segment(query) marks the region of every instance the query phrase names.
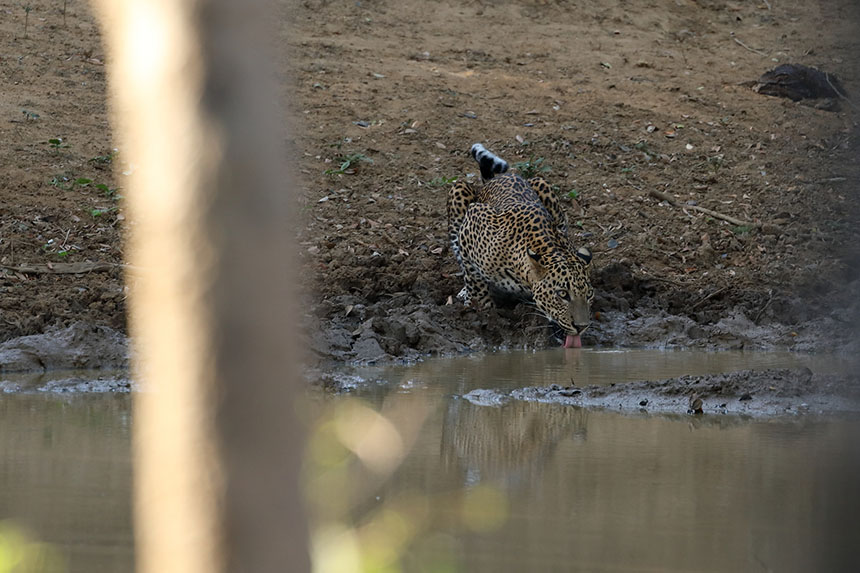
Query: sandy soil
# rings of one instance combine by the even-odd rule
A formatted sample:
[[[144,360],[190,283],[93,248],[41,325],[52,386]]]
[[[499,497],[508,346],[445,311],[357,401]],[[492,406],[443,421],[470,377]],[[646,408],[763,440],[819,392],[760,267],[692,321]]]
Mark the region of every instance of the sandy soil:
[[[297,231],[303,257],[308,341],[316,360],[380,360],[493,348],[558,344],[555,331],[522,304],[478,314],[449,299],[462,288],[458,269],[445,241],[445,195],[451,180],[476,174],[466,150],[480,140],[512,163],[529,162],[559,189],[578,241],[594,250],[597,325],[582,338],[586,345],[695,345],[714,347],[858,348],[853,331],[860,299],[857,183],[860,175],[856,103],[843,102],[838,112],[757,94],[740,84],[783,62],[807,63],[837,75],[850,94],[860,93],[858,68],[860,9],[854,0],[750,2],[710,0],[454,2],[305,0],[279,5],[285,96],[296,117],[291,144],[305,225]],[[64,20],[61,3],[33,0],[27,20],[21,2],[0,1],[0,115],[0,337],[0,341],[83,322],[125,333],[122,234],[127,225],[121,197],[126,163],[113,149],[105,102],[105,56],[94,19],[83,2],[71,2]],[[58,263],[104,262],[88,273],[58,274]],[[694,204],[755,224],[730,224],[689,208]],[[673,195],[679,207],[650,196],[652,189]]]

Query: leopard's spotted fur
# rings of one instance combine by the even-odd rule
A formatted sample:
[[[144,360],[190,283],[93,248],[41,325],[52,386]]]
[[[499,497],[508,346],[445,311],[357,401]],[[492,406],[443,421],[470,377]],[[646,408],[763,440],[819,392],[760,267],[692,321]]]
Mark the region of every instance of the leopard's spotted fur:
[[[449,239],[465,278],[465,303],[480,307],[492,307],[489,287],[531,298],[545,316],[559,325],[570,335],[580,335],[590,324],[590,306],[594,296],[588,272],[592,256],[587,248],[574,249],[568,237],[567,218],[549,184],[541,178],[524,179],[516,175],[506,174],[507,164],[476,143],[471,152],[481,167],[484,185],[479,188],[459,181],[449,192],[447,204]]]

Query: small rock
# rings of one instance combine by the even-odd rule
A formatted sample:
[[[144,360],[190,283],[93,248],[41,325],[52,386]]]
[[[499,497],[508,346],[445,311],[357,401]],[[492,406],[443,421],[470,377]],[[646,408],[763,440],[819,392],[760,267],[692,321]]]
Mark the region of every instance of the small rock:
[[[717,253],[709,243],[705,243],[700,246],[697,251],[697,255],[701,264],[707,266],[712,265],[715,261],[717,257]]]
[[[381,346],[376,338],[371,335],[363,336],[352,346],[352,351],[355,355],[355,359],[362,362],[373,362],[381,359],[385,357],[386,353]]]
[[[767,71],[754,83],[753,89],[761,94],[788,98],[794,101],[799,101],[805,99],[829,99],[836,100],[841,97],[845,97],[846,93],[837,77],[832,74],[803,65],[787,63]]]
[[[753,396],[749,393],[744,393],[739,399],[739,401],[747,401],[752,400]]]
[[[780,235],[782,232],[779,226],[772,224],[763,224],[760,228],[762,235],[776,236]]]

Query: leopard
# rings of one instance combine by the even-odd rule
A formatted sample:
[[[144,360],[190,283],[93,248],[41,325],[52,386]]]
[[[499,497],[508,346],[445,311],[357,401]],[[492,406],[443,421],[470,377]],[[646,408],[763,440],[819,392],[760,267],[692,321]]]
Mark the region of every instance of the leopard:
[[[591,324],[594,295],[590,274],[592,252],[585,246],[575,248],[569,237],[569,226],[566,214],[550,184],[542,177],[524,178],[508,171],[508,163],[479,143],[474,143],[469,154],[480,166],[482,182],[480,186],[460,180],[454,183],[447,195],[448,232],[451,248],[463,274],[465,285],[460,295],[466,306],[477,309],[490,309],[496,306],[490,293],[506,293],[534,304],[541,314],[564,330],[564,348],[578,348],[582,346],[581,336]]]

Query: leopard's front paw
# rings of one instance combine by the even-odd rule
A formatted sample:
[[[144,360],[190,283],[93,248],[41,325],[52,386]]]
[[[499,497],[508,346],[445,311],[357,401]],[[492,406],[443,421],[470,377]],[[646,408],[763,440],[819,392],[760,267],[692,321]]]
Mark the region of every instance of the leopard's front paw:
[[[470,307],[477,310],[484,309],[490,309],[496,307],[488,292],[476,293],[473,296],[468,287],[464,286],[456,297],[462,301],[466,307]]]
[[[491,309],[495,308],[495,304],[489,294],[484,294],[483,296],[475,297],[471,299],[470,303],[473,308],[481,310],[482,309]]]

